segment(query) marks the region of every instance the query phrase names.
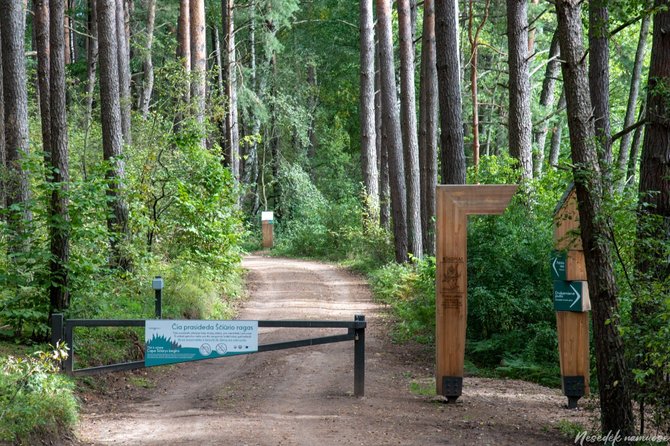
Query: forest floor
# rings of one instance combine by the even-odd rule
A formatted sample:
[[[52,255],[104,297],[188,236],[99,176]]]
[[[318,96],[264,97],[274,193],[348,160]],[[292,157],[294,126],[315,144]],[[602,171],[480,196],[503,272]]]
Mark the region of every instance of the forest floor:
[[[333,445],[558,445],[575,444],[565,432],[580,425],[594,433],[598,415],[591,409],[566,410],[566,399],[560,391],[521,381],[465,377],[462,397],[454,404],[444,404],[434,394],[432,376],[432,356],[423,346],[392,343],[389,335],[391,323],[384,307],[374,303],[364,278],[337,267],[318,262],[269,257],[256,254],[244,259],[243,265],[247,270],[248,298],[239,310],[239,319],[306,319],[353,320],[354,314],[365,314],[368,325],[366,332],[366,371],[365,398],[353,397],[353,342],[347,342],[182,364],[170,367],[107,375],[97,391],[82,393],[82,414],[77,434],[80,444],[87,445]],[[325,330],[275,328],[260,330],[260,343],[265,343],[335,333]],[[594,406],[593,402],[581,400],[580,406]]]

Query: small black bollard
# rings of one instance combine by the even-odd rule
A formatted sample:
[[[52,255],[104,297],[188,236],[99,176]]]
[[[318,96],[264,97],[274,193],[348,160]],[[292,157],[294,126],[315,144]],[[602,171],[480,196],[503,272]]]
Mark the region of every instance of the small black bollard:
[[[357,397],[364,397],[365,381],[365,330],[366,324],[364,315],[355,315],[355,322],[363,322],[362,327],[355,327],[354,350],[354,395]]]
[[[161,276],[156,276],[152,282],[152,287],[155,291],[155,317],[158,319],[162,319],[162,291],[164,284],[164,282]]]

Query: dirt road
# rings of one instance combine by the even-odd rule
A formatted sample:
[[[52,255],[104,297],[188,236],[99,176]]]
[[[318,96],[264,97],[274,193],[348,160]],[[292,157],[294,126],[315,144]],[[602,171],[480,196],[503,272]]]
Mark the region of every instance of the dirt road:
[[[142,392],[88,399],[77,435],[84,444],[105,445],[345,445],[550,445],[572,444],[557,428],[559,421],[592,426],[592,416],[586,411],[567,411],[559,391],[517,381],[466,378],[463,395],[456,404],[446,405],[419,390],[431,388],[432,365],[426,354],[421,355],[416,347],[395,345],[390,342],[383,308],[373,303],[364,279],[336,267],[320,263],[254,255],[246,258],[243,264],[248,271],[249,299],[240,311],[239,319],[312,319],[353,320],[354,314],[365,314],[368,321],[367,340],[366,397],[353,397],[353,342],[348,342],[183,364],[157,374],[161,379],[157,386]],[[330,331],[277,329],[261,329],[260,343],[334,333]],[[137,381],[145,371],[138,376],[125,374],[112,379]]]

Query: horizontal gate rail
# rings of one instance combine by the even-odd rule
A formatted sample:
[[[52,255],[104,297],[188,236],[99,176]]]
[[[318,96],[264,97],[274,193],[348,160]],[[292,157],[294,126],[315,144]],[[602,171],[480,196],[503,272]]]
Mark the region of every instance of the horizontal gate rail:
[[[367,323],[363,315],[356,315],[353,321],[283,320],[258,320],[258,328],[313,328],[348,329],[346,334],[326,336],[312,338],[258,345],[258,353],[271,351],[349,341],[354,341],[354,396],[364,396],[365,352],[365,331]],[[63,364],[64,371],[70,375],[79,376],[99,374],[109,372],[145,368],[145,361],[136,361],[91,367],[78,369],[74,369],[74,328],[79,327],[97,328],[102,327],[133,327],[144,328],[146,321],[134,319],[125,320],[99,319],[101,320],[79,319],[64,320],[63,314],[52,314],[52,344],[64,339],[66,345],[72,350]]]

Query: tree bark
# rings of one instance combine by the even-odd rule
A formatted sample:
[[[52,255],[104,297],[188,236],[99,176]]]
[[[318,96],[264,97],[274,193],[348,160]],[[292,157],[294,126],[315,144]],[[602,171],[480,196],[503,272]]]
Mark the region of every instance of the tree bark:
[[[4,210],[6,206],[6,189],[7,185],[5,184],[6,162],[7,158],[6,156],[5,133],[5,110],[3,88],[3,74],[2,51],[2,33],[0,28],[0,210]],[[0,215],[0,221],[5,219]],[[2,26],[1,19],[0,21],[0,27]]]
[[[573,175],[577,193],[582,242],[585,255],[589,290],[592,306],[592,317],[594,333],[597,373],[599,386],[602,432],[621,432],[622,436],[632,435],[634,431],[634,420],[632,410],[629,375],[625,361],[623,343],[619,329],[617,291],[613,270],[609,241],[609,223],[603,208],[604,188],[599,164],[588,84],[588,77],[584,61],[585,56],[582,44],[581,0],[558,0],[556,4],[561,52],[563,77],[565,86],[572,158],[574,164]]]
[[[132,102],[130,88],[130,58],[127,37],[124,8],[123,6],[124,0],[116,0],[116,18],[118,62],[117,61],[118,70],[121,113],[121,123],[124,144],[132,145],[131,126],[131,110]]]
[[[486,0],[484,15],[480,23],[473,32],[474,10],[474,0],[469,0],[469,7],[468,32],[468,39],[471,47],[470,60],[470,64],[471,68],[470,73],[471,95],[472,101],[472,124],[473,140],[472,144],[473,156],[473,165],[478,168],[480,156],[479,116],[478,83],[478,58],[479,34],[488,19],[490,0]]]
[[[71,29],[71,19],[68,12],[65,17],[65,20],[62,27],[64,36],[64,43],[65,47],[64,50],[65,64],[69,65],[73,62],[72,55],[72,47],[73,45]],[[62,7],[68,8],[69,1]]]
[[[657,283],[665,283],[670,275],[667,254],[667,247],[662,244],[656,249],[649,249],[650,244],[647,240],[663,241],[666,245],[670,238],[670,98],[668,94],[670,84],[670,11],[660,7],[668,4],[668,0],[656,0],[658,9],[654,16],[652,49],[649,72],[647,95],[647,121],[640,166],[639,196],[640,200],[639,210],[640,220],[638,231],[639,242],[637,257],[638,270]],[[657,224],[648,224],[650,215]],[[659,308],[648,308],[647,311],[656,312]]]
[[[204,132],[204,118],[206,102],[206,43],[205,20],[205,11],[204,0],[190,0],[190,22],[191,68],[193,75],[191,82],[191,97],[195,111],[196,122],[203,128],[200,130]],[[206,147],[206,139],[203,132],[203,137],[201,141],[202,146]]]
[[[386,146],[388,151],[388,162],[391,202],[391,207],[396,261],[400,263],[408,261],[407,216],[406,191],[401,134],[396,92],[395,70],[393,56],[392,20],[391,0],[376,0],[377,24],[377,32],[380,50],[380,69],[382,112],[382,146]]]
[[[373,7],[373,0],[360,0],[360,97],[361,162],[363,182],[365,190],[365,198],[366,220],[374,223],[378,222],[379,202],[379,191],[378,186],[379,178],[377,166],[375,111],[375,57]]]
[[[434,225],[435,209],[435,195],[437,183],[437,121],[438,117],[436,56],[435,43],[435,17],[434,0],[424,0],[424,7],[421,64],[420,103],[419,149],[421,162],[421,193],[423,249],[426,255],[435,255],[435,229]]]
[[[95,86],[98,57],[98,38],[97,15],[97,0],[89,0],[88,30],[89,34],[87,48],[87,74],[86,97],[85,125],[86,139],[87,141],[92,117],[93,98]]]
[[[649,27],[651,20],[651,15],[645,15],[642,19],[631,80],[627,107],[622,128],[625,129],[634,124],[637,108],[637,101],[639,94],[642,76],[642,70],[646,48],[646,43],[649,32]],[[621,192],[627,179],[625,174],[627,169],[630,151],[630,145],[633,134],[627,133],[622,136],[620,143],[620,148],[617,161],[618,178],[617,179],[618,185],[617,189]]]
[[[9,252],[14,253],[26,250],[28,235],[27,224],[33,218],[27,207],[30,193],[27,173],[21,163],[28,157],[29,149],[27,94],[24,41],[25,31],[25,4],[12,0],[0,0],[0,26],[2,50],[4,124],[7,177],[6,186],[6,207],[17,206],[19,210],[10,210],[7,223],[12,235],[8,242]]]
[[[237,90],[237,69],[234,20],[234,0],[222,0],[222,11],[224,40],[224,68],[226,74],[224,78],[224,87],[226,91],[227,101],[226,130],[226,138],[229,152],[228,157],[230,165],[231,171],[235,179],[239,180],[240,167],[239,132]]]
[[[526,0],[507,0],[507,26],[509,69],[509,123],[508,127],[510,156],[518,160],[522,180],[531,179],[533,175],[532,156],[532,119],[530,103],[530,84],[528,50],[528,28],[527,5]]]
[[[35,42],[37,53],[37,75],[43,148],[46,172],[47,181],[51,175],[49,171],[51,164],[51,133],[50,94],[50,30],[49,0],[33,0],[34,17]],[[60,30],[62,26],[58,28]]]
[[[180,13],[178,21],[178,38],[177,57],[182,59],[186,77],[190,76],[191,66],[190,21],[190,0],[180,0]],[[184,101],[188,103],[190,100],[190,88],[186,88],[184,95]]]
[[[549,62],[547,63],[539,103],[544,114],[548,113],[553,106],[554,102],[554,94],[556,82],[560,69],[560,49],[557,32],[555,32],[552,38],[549,55]],[[543,120],[533,134],[536,150],[536,155],[534,161],[534,176],[538,178],[542,175],[544,159],[546,136],[548,132],[549,121]]]
[[[244,160],[244,170],[246,178],[242,182],[250,185],[253,196],[253,204],[252,209],[257,209],[259,205],[259,196],[257,192],[259,171],[258,160],[258,136],[260,135],[261,123],[257,113],[253,113],[252,119],[251,135],[253,139],[249,142],[246,160]],[[256,45],[256,4],[255,0],[251,0],[250,5],[250,29],[249,33],[250,51],[250,72],[251,87],[254,92],[260,98],[260,89],[258,83]]]
[[[466,178],[466,169],[464,149],[462,109],[462,101],[460,89],[460,65],[458,27],[458,12],[456,0],[440,1],[435,2],[436,24],[436,54],[441,136],[441,179],[443,184],[465,184]]]
[[[551,140],[550,144],[550,148],[549,165],[554,168],[558,167],[560,153],[560,149],[563,125],[562,120],[559,118],[554,121]],[[557,107],[558,110],[563,110],[566,106],[566,101],[564,88],[561,88],[561,95]]]
[[[409,252],[418,258],[423,258],[423,240],[421,230],[421,199],[419,157],[416,112],[414,52],[413,35],[410,4],[409,0],[398,0],[397,4],[399,27],[400,67],[401,118],[402,140],[404,152],[404,158],[405,182],[407,191],[408,245]]]
[[[635,184],[635,177],[638,165],[639,151],[641,145],[642,137],[645,126],[640,126],[635,129],[631,146],[626,178],[627,176],[626,184],[631,185]],[[647,111],[646,102],[646,98],[643,98],[638,119],[640,121],[646,118]]]
[[[143,118],[146,119],[149,112],[149,107],[152,95],[154,82],[154,74],[152,52],[154,28],[156,11],[156,0],[147,0],[147,35],[144,64],[144,73],[141,107],[140,107]]]
[[[119,244],[128,232],[128,207],[123,196],[124,180],[124,163],[121,157],[122,151],[123,136],[121,122],[121,103],[119,90],[117,32],[116,5],[116,0],[98,0],[98,24],[100,79],[101,120],[102,126],[103,148],[103,159],[109,164],[106,176],[109,182],[107,193],[111,209],[107,218],[112,254],[110,261],[111,266],[124,268],[129,266],[127,259],[121,252]]]
[[[609,108],[609,16],[607,4],[609,0],[591,0],[589,4],[589,68],[588,77],[591,101],[593,109],[595,132],[598,143],[600,168],[606,179],[610,177],[610,173],[612,161],[611,138]],[[606,187],[611,189],[611,184]]]
[[[379,186],[380,226],[388,231],[390,228],[390,191],[388,169],[388,150],[384,145],[382,139],[382,113],[381,90],[381,80],[379,62],[379,46],[377,43],[375,53],[375,118],[376,150],[378,155],[379,179]]]
[[[51,250],[50,269],[50,285],[49,289],[51,310],[53,312],[65,310],[69,305],[68,276],[69,248],[69,233],[68,196],[69,182],[68,137],[66,106],[65,63],[64,56],[65,45],[61,31],[64,21],[64,0],[50,0],[50,30],[49,34],[50,46],[50,131],[51,165],[46,167],[52,170],[49,176],[53,185],[49,208],[50,246]]]

